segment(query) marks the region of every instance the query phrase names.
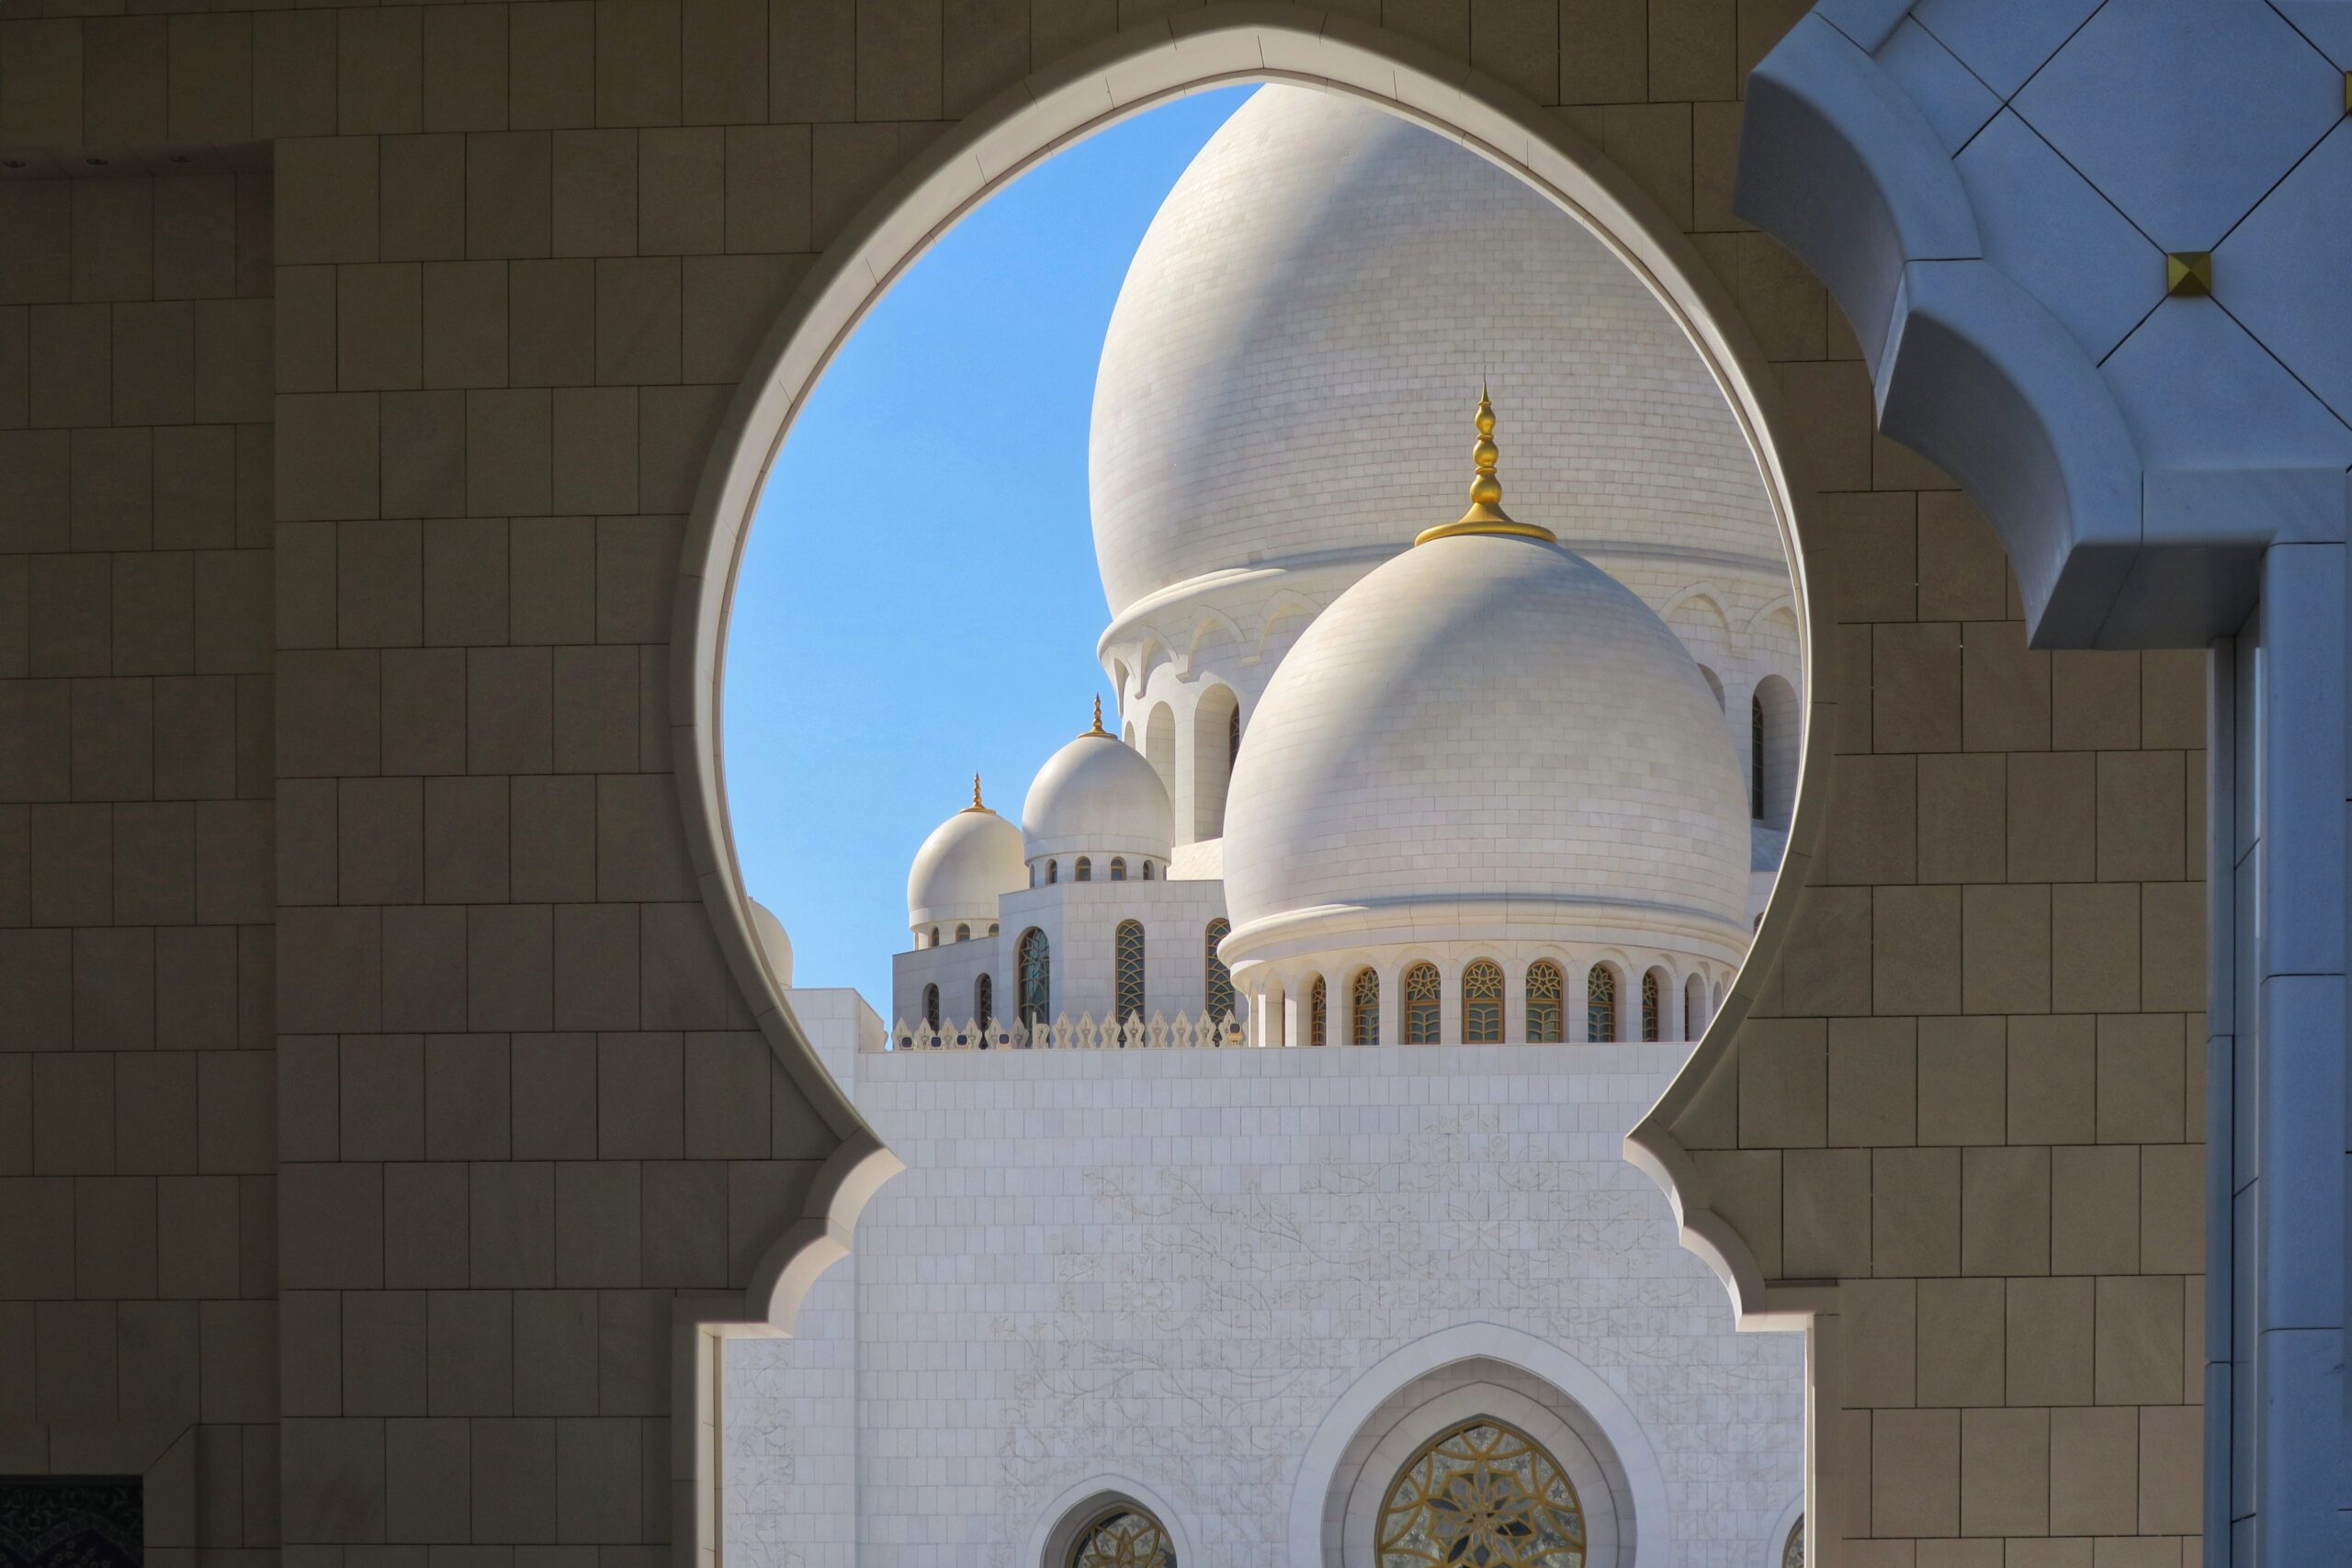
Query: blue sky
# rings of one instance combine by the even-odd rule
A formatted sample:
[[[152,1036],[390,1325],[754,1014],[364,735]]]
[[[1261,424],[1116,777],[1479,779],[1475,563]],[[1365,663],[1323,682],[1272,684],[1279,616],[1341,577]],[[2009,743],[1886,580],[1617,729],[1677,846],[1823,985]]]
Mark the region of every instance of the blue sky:
[[[1015,820],[1030,777],[1055,748],[1086,727],[1094,695],[1112,696],[1092,653],[1108,615],[1092,553],[1087,499],[1087,440],[1097,360],[1121,281],[1154,212],[1193,154],[1251,90],[1238,86],[1174,101],[1090,137],[1022,176],[945,234],[870,312],[821,379],[791,433],[761,498],[736,589],[726,672],[723,744],[735,841],[749,890],[780,917],[795,942],[797,986],[854,986],[887,1014],[890,954],[906,947],[905,871],[924,835],[968,800],[971,773],[983,773],[989,805]]]

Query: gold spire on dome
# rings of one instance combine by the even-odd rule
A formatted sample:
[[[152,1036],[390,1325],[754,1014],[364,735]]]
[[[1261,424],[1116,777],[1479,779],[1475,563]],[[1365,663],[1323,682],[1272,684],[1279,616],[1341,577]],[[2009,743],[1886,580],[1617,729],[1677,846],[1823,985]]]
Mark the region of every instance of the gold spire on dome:
[[[1109,734],[1102,724],[1102,708],[1100,694],[1093,698],[1093,711],[1091,728],[1082,734],[1089,736],[1102,736],[1107,738]]]
[[[1457,521],[1421,531],[1414,541],[1417,546],[1461,535],[1495,535],[1523,537],[1556,544],[1556,536],[1547,528],[1513,520],[1501,509],[1502,489],[1498,474],[1498,449],[1492,436],[1498,422],[1484,381],[1475,422],[1479,436],[1474,446],[1475,473],[1469,491],[1470,506]]]
[[[972,796],[970,805],[965,808],[966,813],[979,812],[993,814],[992,809],[985,806],[982,798],[980,775],[977,771],[973,776]]]

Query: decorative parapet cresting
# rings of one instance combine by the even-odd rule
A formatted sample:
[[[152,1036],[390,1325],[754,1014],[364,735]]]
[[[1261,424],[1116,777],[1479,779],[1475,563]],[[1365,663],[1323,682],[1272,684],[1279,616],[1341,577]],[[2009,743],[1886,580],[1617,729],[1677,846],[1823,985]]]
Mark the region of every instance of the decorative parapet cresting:
[[[969,1020],[961,1024],[896,1023],[886,1044],[867,1049],[882,1051],[1078,1050],[1246,1048],[1250,1045],[1244,1028],[1232,1013],[1216,1020],[1204,1011],[1196,1017],[1179,1012],[1172,1021],[1157,1012],[1148,1021],[1136,1013],[1122,1023],[1107,1013],[1099,1019],[1083,1015],[1073,1021],[1066,1012],[1050,1021]]]

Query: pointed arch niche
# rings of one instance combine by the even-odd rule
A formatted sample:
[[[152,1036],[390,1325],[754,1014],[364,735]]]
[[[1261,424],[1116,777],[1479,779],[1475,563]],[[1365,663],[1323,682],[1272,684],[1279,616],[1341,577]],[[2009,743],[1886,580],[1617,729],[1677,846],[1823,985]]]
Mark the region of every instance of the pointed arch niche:
[[[819,1062],[758,938],[731,836],[723,769],[720,695],[731,592],[760,488],[808,391],[866,311],[933,241],[998,188],[1069,142],[1174,96],[1234,83],[1282,81],[1356,96],[1458,142],[1513,173],[1586,226],[1644,281],[1696,346],[1747,437],[1786,546],[1808,671],[1807,738],[1833,710],[1825,697],[1838,683],[1814,655],[1826,645],[1804,549],[1810,528],[1788,474],[1793,429],[1759,344],[1692,244],[1626,174],[1548,112],[1440,52],[1351,18],[1281,5],[1246,3],[1156,18],[1062,54],[928,143],[847,222],[745,359],[750,367],[717,423],[681,547],[667,702],[685,846],[721,953],[768,1043],[834,1139],[799,1216],[757,1244],[759,1260],[746,1292],[684,1303],[673,1424],[682,1434],[718,1426],[718,1359],[727,1337],[786,1333],[810,1283],[847,1249],[865,1201],[903,1166],[872,1133]],[[1782,878],[1743,974],[1683,1076],[1693,1088],[1713,1070],[1746,1005],[1745,982],[1766,970],[1787,930],[1798,876]],[[1756,1270],[1727,1226],[1696,1227],[1686,1213],[1683,1237],[1712,1262],[1745,1310],[1762,1305]],[[707,1459],[682,1459],[679,1530],[695,1530],[695,1550],[712,1553],[717,1476]],[[1801,765],[1789,865],[1805,863],[1826,795],[1817,767]],[[1679,1174],[1671,1152],[1657,1168],[1670,1190]]]

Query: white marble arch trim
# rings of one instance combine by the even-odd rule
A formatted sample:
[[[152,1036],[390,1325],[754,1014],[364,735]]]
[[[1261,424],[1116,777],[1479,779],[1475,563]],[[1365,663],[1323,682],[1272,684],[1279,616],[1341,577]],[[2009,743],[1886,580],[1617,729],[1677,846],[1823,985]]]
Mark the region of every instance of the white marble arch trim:
[[[1026,1553],[1016,1561],[1016,1568],[1064,1568],[1082,1529],[1114,1506],[1123,1504],[1138,1506],[1157,1519],[1174,1551],[1179,1568],[1193,1568],[1199,1562],[1183,1519],[1159,1493],[1133,1478],[1104,1472],[1073,1483],[1056,1497],[1035,1526]]]
[[[1324,1562],[1326,1506],[1341,1461],[1351,1440],[1387,1400],[1425,1375],[1464,1360],[1498,1361],[1543,1381],[1591,1418],[1623,1465],[1634,1526],[1640,1535],[1644,1562],[1663,1567],[1679,1562],[1664,1473],[1644,1427],[1614,1386],[1578,1359],[1549,1341],[1502,1325],[1475,1320],[1441,1328],[1408,1343],[1361,1373],[1328,1410],[1302,1455],[1294,1483],[1285,1562],[1298,1566]]]
[[[1583,1438],[1560,1415],[1522,1392],[1480,1379],[1438,1393],[1399,1416],[1364,1459],[1348,1483],[1339,1541],[1326,1540],[1325,1568],[1373,1562],[1376,1556],[1380,1513],[1396,1473],[1420,1445],[1448,1427],[1479,1416],[1502,1421],[1532,1438],[1557,1461],[1577,1495],[1586,1526],[1586,1568],[1633,1568],[1634,1534],[1620,1528],[1619,1501],[1605,1468]]]

